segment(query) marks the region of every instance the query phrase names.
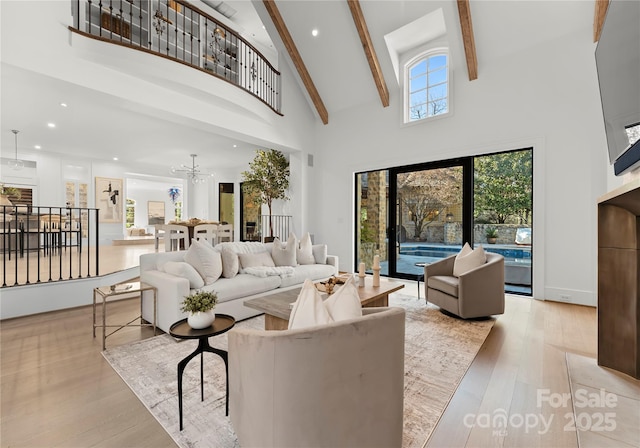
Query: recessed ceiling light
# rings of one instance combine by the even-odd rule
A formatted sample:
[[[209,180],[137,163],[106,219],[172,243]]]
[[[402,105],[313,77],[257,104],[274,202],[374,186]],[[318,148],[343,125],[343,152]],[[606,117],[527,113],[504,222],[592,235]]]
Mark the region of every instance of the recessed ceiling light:
[[[319,32],[318,33],[318,29],[314,28],[311,33],[313,35],[311,36],[317,37]]]
[[[57,126],[53,123],[49,123],[46,125],[50,128],[54,128]]]
[[[41,145],[34,145],[34,148],[37,149],[41,149]]]
[[[232,146],[235,148],[238,146],[235,144]]]
[[[115,161],[118,161],[119,160],[118,157],[113,157],[114,162]]]
[[[61,104],[60,102],[60,106],[63,107],[67,107],[67,103],[62,102]]]

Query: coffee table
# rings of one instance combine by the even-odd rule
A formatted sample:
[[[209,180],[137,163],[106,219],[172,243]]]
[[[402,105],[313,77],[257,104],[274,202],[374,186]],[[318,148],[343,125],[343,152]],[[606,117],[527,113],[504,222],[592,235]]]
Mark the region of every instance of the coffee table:
[[[302,288],[300,287],[294,289],[278,292],[258,298],[245,301],[243,305],[258,310],[265,313],[265,330],[286,330],[288,326],[290,314],[292,309],[291,304],[295,302]],[[389,294],[404,288],[404,284],[385,278],[381,278],[379,287],[372,286],[372,276],[367,276],[364,287],[357,287],[361,302],[363,307],[384,307],[388,306],[388,298]],[[329,297],[323,294],[323,297]]]

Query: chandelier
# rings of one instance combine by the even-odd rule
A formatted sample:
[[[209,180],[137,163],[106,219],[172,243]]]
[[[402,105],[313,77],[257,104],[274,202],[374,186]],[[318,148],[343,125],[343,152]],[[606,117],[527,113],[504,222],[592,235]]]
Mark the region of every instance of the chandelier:
[[[20,170],[24,167],[24,163],[22,160],[18,159],[18,136],[19,130],[10,130],[14,133],[15,139],[15,159],[11,160],[11,159],[7,162],[9,167],[14,170]]]
[[[172,174],[184,173],[187,179],[190,179],[191,183],[195,184],[199,183],[203,183],[207,181],[209,177],[213,177],[213,174],[209,174],[201,172],[198,165],[195,164],[195,158],[198,156],[195,154],[189,154],[192,159],[192,165],[190,166],[182,164],[179,168],[172,166],[170,170]]]

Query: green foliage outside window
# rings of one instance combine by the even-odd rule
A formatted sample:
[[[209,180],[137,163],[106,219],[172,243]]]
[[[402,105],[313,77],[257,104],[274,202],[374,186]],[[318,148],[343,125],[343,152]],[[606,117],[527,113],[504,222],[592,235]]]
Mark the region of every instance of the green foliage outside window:
[[[135,223],[135,200],[130,199],[126,199],[126,228],[129,228],[134,227]]]
[[[532,151],[528,150],[516,151],[475,158],[474,201],[476,218],[489,216],[494,223],[503,224],[509,221],[516,220],[518,224],[531,224],[532,208]]]

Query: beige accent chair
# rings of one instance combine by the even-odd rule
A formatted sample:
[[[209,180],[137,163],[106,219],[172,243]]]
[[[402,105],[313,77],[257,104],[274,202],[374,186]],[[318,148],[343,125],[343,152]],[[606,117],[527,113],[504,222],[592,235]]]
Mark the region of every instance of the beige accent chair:
[[[229,352],[230,418],[241,447],[331,447],[401,447],[403,430],[404,355],[405,310],[397,307],[385,308],[363,308],[363,317],[298,330],[268,331],[233,328],[228,334]]]
[[[490,316],[504,313],[505,300],[504,285],[504,257],[498,254],[486,252],[487,262],[483,265],[469,271],[458,277],[453,276],[453,270],[456,256],[454,255],[425,266],[424,271],[424,280],[426,300],[453,314],[465,319]]]

